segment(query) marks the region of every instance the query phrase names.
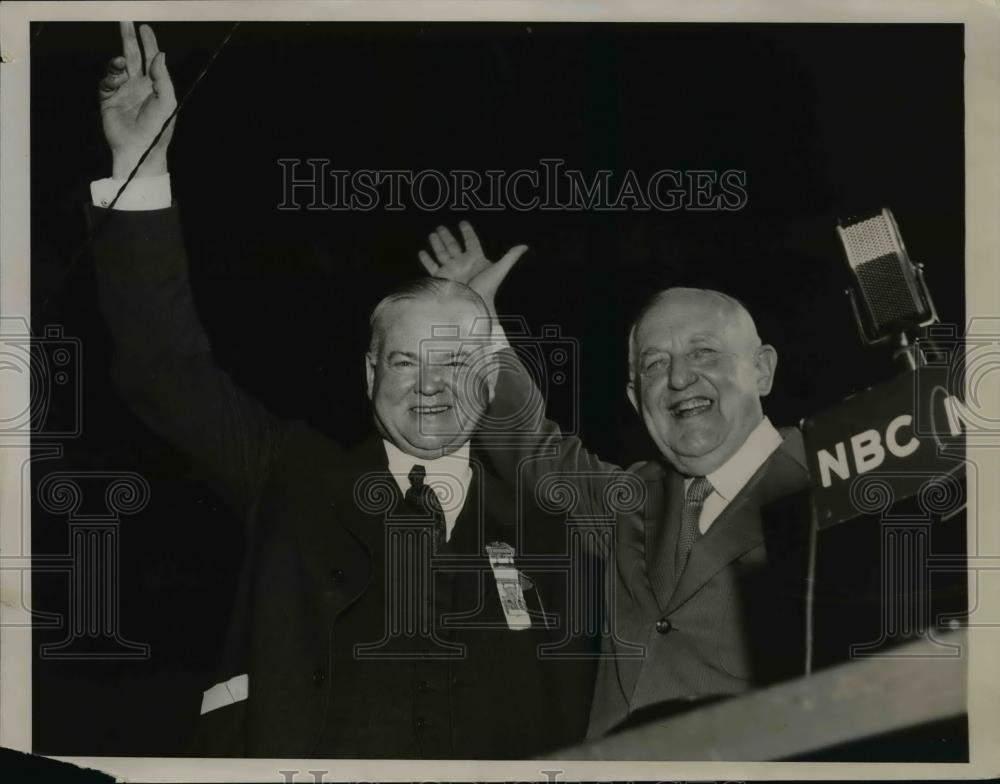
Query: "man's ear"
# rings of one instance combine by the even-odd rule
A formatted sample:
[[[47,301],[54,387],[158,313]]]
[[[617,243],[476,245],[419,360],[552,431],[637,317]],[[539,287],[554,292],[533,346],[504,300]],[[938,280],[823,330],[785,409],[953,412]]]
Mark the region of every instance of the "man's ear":
[[[770,393],[773,382],[778,359],[776,350],[770,345],[764,344],[757,349],[754,356],[754,364],[756,373],[757,387],[760,396],[764,397]]]
[[[373,391],[375,376],[375,367],[377,360],[375,356],[370,352],[365,354],[365,368],[368,400],[372,400],[373,396]]]
[[[637,414],[641,415],[639,403],[637,395],[636,386],[634,380],[630,380],[626,386],[626,393],[630,402]]]

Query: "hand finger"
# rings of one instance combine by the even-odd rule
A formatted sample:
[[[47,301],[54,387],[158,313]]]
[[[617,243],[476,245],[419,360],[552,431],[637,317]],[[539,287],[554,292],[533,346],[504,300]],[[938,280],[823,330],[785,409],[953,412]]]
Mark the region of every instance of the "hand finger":
[[[174,90],[170,76],[166,66],[164,52],[157,52],[156,58],[152,60],[149,71],[152,83],[154,93],[159,97],[170,101],[174,101]]]
[[[437,233],[444,245],[452,256],[460,256],[463,252],[461,247],[450,231],[444,226],[437,227]]]
[[[109,72],[99,83],[99,92],[105,97],[114,92],[130,78],[125,70],[118,72]]]
[[[519,245],[510,250],[499,260],[495,263],[494,268],[504,277],[514,265],[529,248],[525,245]]]
[[[142,73],[142,59],[140,50],[134,27],[134,22],[120,22],[120,23],[120,28],[124,54],[128,71],[132,75],[138,75]]]
[[[104,77],[99,81],[99,93],[102,98],[106,98],[128,80],[128,73],[126,69],[126,62],[124,56],[116,56],[109,61],[107,67]]]
[[[106,70],[106,74],[110,75],[123,73],[127,73],[126,62],[125,58],[122,56],[116,56],[109,60]]]
[[[465,246],[466,252],[474,252],[478,254],[482,252],[481,246],[478,238],[473,228],[469,222],[462,220],[459,224]]]
[[[139,28],[139,34],[141,39],[147,71],[149,71],[153,61],[159,51],[155,35],[151,27],[147,24],[142,24]]]
[[[426,251],[422,250],[418,252],[418,257],[421,263],[430,275],[435,275],[440,266],[432,260],[431,256]]]
[[[444,265],[448,263],[451,259],[450,255],[446,249],[442,241],[436,233],[429,234],[429,240],[435,255],[439,264]]]

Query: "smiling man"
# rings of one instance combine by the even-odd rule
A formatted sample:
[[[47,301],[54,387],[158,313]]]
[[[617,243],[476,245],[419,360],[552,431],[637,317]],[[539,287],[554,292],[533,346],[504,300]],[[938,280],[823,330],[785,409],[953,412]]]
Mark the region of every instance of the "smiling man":
[[[216,683],[190,683],[190,724],[198,726],[190,753],[199,756],[518,759],[552,751],[583,736],[594,677],[591,635],[565,640],[566,575],[538,565],[536,556],[565,554],[563,523],[534,504],[516,504],[512,490],[480,460],[475,431],[493,393],[492,301],[459,282],[427,278],[399,287],[374,308],[364,376],[375,432],[350,448],[304,423],[274,416],[219,365],[195,307],[177,207],[172,204],[166,156],[176,104],[171,78],[151,28],[141,26],[142,51],[131,23],[121,24],[124,56],[113,58],[99,89],[105,137],[112,151],[112,178],[92,183],[95,262],[101,305],[114,346],[113,372],[121,396],[135,414],[184,457],[244,525],[246,559]],[[486,258],[470,225],[462,224],[464,247],[443,227],[431,234],[431,243],[477,269],[476,285],[501,277],[527,248],[518,245],[494,264]],[[558,647],[562,657],[542,657],[543,646]]]
[[[661,292],[642,310],[629,335],[629,400],[645,422],[649,434],[665,458],[687,476],[707,476],[718,470],[740,451],[765,456],[781,441],[776,432],[763,415],[761,397],[769,394],[778,356],[772,346],[762,344],[751,316],[738,301],[719,292],[698,289],[678,288]]]
[[[614,551],[603,555],[616,566],[615,586],[588,732],[594,738],[622,726],[677,712],[701,700],[725,697],[802,673],[804,665],[804,607],[809,515],[808,478],[801,435],[794,427],[779,432],[763,414],[762,400],[771,390],[777,362],[776,349],[761,342],[752,318],[742,303],[719,291],[676,287],[655,294],[641,310],[630,330],[628,396],[660,454],[627,469],[646,487],[643,508],[617,514]],[[607,501],[596,478],[619,469],[590,454],[577,438],[564,436],[557,425],[544,417],[544,401],[514,353],[504,350],[499,378],[487,420],[508,421],[522,411],[518,429],[534,431],[513,449],[497,450],[490,458],[502,476],[521,483],[521,494],[539,493],[558,477],[577,485],[580,517],[607,514]]]
[[[371,338],[366,360],[367,391],[373,403],[376,424],[380,432],[390,443],[403,445],[411,455],[433,458],[460,448],[467,441],[487,405],[495,378],[489,373],[470,379],[467,373],[477,365],[476,349],[491,335],[491,309],[475,291],[460,283],[431,278],[418,280],[384,298],[374,309],[370,319]]]

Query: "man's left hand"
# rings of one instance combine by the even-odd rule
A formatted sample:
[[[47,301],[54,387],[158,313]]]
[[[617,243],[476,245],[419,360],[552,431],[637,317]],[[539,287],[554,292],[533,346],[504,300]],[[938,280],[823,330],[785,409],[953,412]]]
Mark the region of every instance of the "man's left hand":
[[[466,220],[459,223],[465,249],[445,226],[440,226],[428,236],[435,258],[422,249],[418,255],[421,263],[431,276],[454,280],[469,286],[481,296],[491,311],[495,311],[495,294],[513,266],[528,249],[527,245],[519,245],[512,248],[495,263],[486,258],[478,238],[471,225]]]

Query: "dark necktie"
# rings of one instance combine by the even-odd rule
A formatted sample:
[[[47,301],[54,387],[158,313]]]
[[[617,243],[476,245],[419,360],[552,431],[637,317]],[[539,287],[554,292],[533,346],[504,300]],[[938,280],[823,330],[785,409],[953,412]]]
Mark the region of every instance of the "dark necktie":
[[[409,471],[408,477],[411,486],[406,492],[404,500],[422,515],[433,519],[433,550],[438,551],[446,541],[446,523],[443,511],[437,496],[433,489],[425,484],[426,470],[423,465],[417,464]]]
[[[690,484],[686,492],[681,517],[681,524],[675,558],[675,568],[676,580],[679,581],[688,561],[692,547],[699,535],[699,520],[704,500],[713,490],[711,483],[706,477],[696,477]]]

